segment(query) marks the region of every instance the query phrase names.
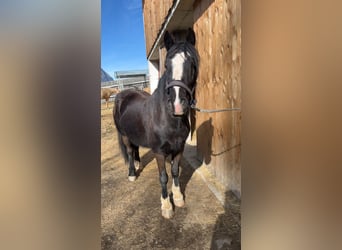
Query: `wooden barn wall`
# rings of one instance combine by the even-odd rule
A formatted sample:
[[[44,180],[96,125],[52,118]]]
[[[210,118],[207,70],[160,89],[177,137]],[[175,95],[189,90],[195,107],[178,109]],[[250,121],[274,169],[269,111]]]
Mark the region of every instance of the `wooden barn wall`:
[[[148,55],[152,48],[154,42],[157,38],[158,33],[161,28],[167,14],[173,3],[173,0],[144,0],[143,3],[144,28],[145,33],[146,49],[146,54]]]
[[[199,0],[194,3],[194,28],[197,40],[196,44],[200,57],[200,67],[196,92],[197,106],[206,109],[218,109],[232,107],[241,107],[241,83],[240,78],[241,56],[241,4],[240,0]],[[240,137],[241,119],[241,111],[235,112],[205,113],[196,113],[196,131],[198,154],[209,169],[226,188],[232,190],[240,192],[241,188],[241,165],[240,161],[241,143]]]
[[[160,77],[164,74],[165,70],[165,64],[167,51],[165,47],[159,47],[159,77],[162,78]]]

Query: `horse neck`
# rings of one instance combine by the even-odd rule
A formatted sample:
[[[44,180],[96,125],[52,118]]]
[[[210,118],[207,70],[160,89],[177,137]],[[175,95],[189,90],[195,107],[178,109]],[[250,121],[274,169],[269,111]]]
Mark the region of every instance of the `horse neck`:
[[[164,88],[165,90],[166,82],[166,77],[165,72],[160,79],[158,83],[158,85],[155,91],[153,92],[151,100],[152,99],[153,99],[158,102],[162,102],[165,97]]]
[[[165,90],[166,79],[165,74],[163,74],[158,83],[158,85],[156,89],[153,93],[151,97],[149,99],[149,105],[151,105],[154,114],[163,117],[168,116],[167,107],[166,109],[166,104],[165,99],[166,101]]]

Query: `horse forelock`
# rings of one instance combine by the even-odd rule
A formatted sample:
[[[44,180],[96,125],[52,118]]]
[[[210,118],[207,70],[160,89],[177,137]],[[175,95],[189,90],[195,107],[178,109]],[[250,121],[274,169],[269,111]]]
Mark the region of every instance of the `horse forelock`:
[[[197,51],[193,45],[185,41],[181,41],[183,42],[176,42],[168,51],[166,57],[166,61],[169,60],[170,60],[178,53],[184,52],[190,59],[195,66],[198,67],[199,61],[199,57]]]
[[[182,80],[183,74],[190,74],[193,69],[195,75],[191,76],[191,80],[186,84],[195,84],[191,81],[196,81],[198,73],[199,57],[197,51],[193,45],[185,41],[180,42],[176,42],[168,51],[166,57],[165,65],[166,69],[165,74],[169,74],[168,75],[169,80]],[[190,71],[184,63],[190,61],[192,69]]]

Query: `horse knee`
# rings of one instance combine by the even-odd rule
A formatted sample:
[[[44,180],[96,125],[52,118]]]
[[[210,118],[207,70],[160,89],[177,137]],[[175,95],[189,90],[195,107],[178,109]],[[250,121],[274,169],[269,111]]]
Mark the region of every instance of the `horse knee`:
[[[179,166],[172,165],[171,170],[173,181],[173,183],[177,186],[179,186]]]
[[[167,171],[163,171],[160,175],[160,181],[161,185],[166,185],[168,181],[168,176],[166,172]]]

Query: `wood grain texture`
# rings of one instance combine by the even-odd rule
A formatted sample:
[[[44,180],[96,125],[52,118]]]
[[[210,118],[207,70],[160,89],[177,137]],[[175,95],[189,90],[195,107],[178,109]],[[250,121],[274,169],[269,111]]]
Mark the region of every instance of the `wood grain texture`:
[[[196,45],[200,58],[200,67],[196,91],[197,106],[204,109],[241,108],[241,80],[240,76],[241,60],[241,0],[196,0],[193,4],[193,27],[196,34]],[[196,113],[196,135],[198,155],[210,170],[226,188],[240,192],[241,188],[241,164],[240,160],[241,146],[241,112],[233,111],[234,112],[206,113]],[[159,1],[155,0],[144,0],[143,5],[146,48],[146,54],[149,54],[169,11],[173,4],[172,0]],[[159,48],[159,72],[163,73],[166,52],[164,48]],[[174,18],[180,15],[175,12]]]
[[[241,4],[239,0],[201,0],[194,3],[194,28],[196,35],[197,43],[197,47],[200,57],[200,68],[196,92],[197,106],[206,109],[216,109],[237,107],[241,107],[241,81],[240,77],[241,57]],[[241,143],[240,137],[241,119],[241,112],[235,112],[205,113],[197,113],[196,118],[198,155],[204,157],[204,162],[210,170],[227,188],[240,192],[241,186],[241,165],[240,161]]]
[[[156,0],[150,0],[146,1],[143,1],[144,28],[145,32],[146,50],[146,54],[147,56],[150,52],[159,32],[159,31],[162,27],[163,22],[164,22],[169,10],[172,6],[173,2],[173,0],[162,0],[164,1]]]

